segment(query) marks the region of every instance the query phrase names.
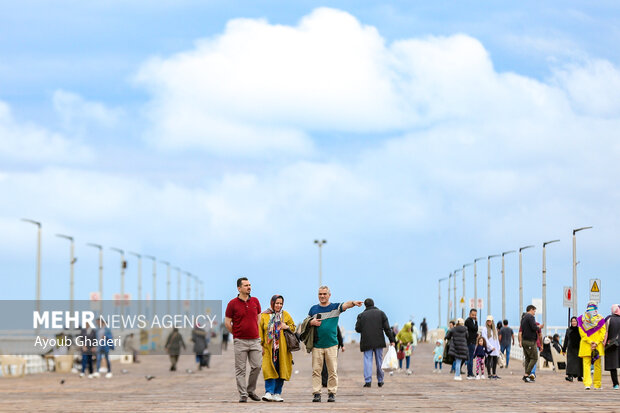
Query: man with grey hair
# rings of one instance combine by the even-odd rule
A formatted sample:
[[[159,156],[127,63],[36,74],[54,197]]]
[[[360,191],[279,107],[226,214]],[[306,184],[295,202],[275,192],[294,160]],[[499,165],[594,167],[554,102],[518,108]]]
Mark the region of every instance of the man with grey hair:
[[[327,286],[320,286],[318,292],[319,303],[311,307],[308,314],[312,319],[309,324],[316,328],[314,345],[312,351],[312,364],[313,372],[312,376],[313,394],[313,402],[321,402],[321,373],[324,360],[328,370],[328,402],[335,402],[335,397],[337,390],[338,381],[337,374],[337,359],[338,343],[337,334],[339,314],[354,306],[361,307],[362,301],[348,301],[344,303],[330,303],[331,292]]]

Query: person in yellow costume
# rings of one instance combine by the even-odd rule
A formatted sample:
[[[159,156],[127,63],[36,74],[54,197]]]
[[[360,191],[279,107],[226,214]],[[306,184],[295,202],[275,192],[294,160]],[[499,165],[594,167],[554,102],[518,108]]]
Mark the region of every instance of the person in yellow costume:
[[[583,380],[586,391],[590,389],[593,381],[591,375],[591,365],[594,364],[594,387],[600,390],[602,377],[601,364],[601,358],[604,354],[604,348],[603,343],[606,331],[605,324],[605,320],[598,312],[597,304],[594,302],[589,302],[585,313],[577,319],[581,338],[579,352],[579,357],[581,357],[583,362]]]
[[[282,309],[283,305],[283,297],[280,295],[275,295],[271,298],[270,307],[261,313],[259,321],[259,330],[263,353],[262,369],[265,382],[266,394],[261,398],[265,401],[272,401],[283,402],[281,395],[284,382],[290,380],[292,368],[292,354],[288,349],[284,334],[284,330],[289,330],[295,332],[296,327],[290,314]]]

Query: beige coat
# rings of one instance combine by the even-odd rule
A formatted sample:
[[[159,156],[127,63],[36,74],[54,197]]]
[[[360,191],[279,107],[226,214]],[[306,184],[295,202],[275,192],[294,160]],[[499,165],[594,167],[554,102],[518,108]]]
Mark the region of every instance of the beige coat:
[[[272,358],[272,343],[268,342],[267,328],[271,314],[260,314],[259,330],[261,342],[264,351],[262,365],[263,376],[265,380],[279,378],[286,380],[290,380],[292,369],[292,353],[288,350],[283,330],[280,331],[279,352],[279,375],[276,371]],[[289,326],[291,332],[295,332],[296,327],[292,318],[289,313],[283,310],[282,321]]]

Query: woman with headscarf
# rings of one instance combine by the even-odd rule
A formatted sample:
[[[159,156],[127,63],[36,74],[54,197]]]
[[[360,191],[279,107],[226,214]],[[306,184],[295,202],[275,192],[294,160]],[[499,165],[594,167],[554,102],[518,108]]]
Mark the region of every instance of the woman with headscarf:
[[[395,337],[396,341],[397,352],[404,352],[405,356],[406,364],[406,369],[407,375],[412,374],[410,367],[410,360],[412,351],[413,337],[412,330],[412,326],[411,322],[407,322]],[[399,370],[402,369],[402,359],[399,359]]]
[[[603,343],[606,331],[604,318],[598,314],[597,304],[592,301],[588,303],[585,314],[578,317],[579,332],[581,336],[579,355],[582,359],[583,365],[583,378],[585,389],[590,390],[593,380],[591,374],[591,365],[594,365],[594,387],[600,390],[602,373],[601,368],[601,358],[604,354],[604,347]]]
[[[612,379],[613,389],[617,390],[620,388],[618,378],[617,369],[620,368],[620,353],[619,349],[620,331],[620,306],[617,304],[613,304],[611,308],[612,313],[608,318],[606,324],[606,335],[604,341],[606,354],[605,355],[605,370],[609,371]]]
[[[487,357],[487,363],[488,379],[499,379],[496,373],[497,369],[498,359],[500,355],[500,344],[498,335],[494,320],[492,315],[488,315],[486,320],[485,327],[483,327],[480,334],[485,340],[487,344],[487,351],[489,355]]]
[[[579,329],[577,319],[574,315],[571,319],[571,325],[567,329],[562,350],[562,354],[566,354],[566,380],[572,382],[576,378],[580,381],[582,381],[583,371],[583,365],[582,361],[579,357],[579,352],[581,337],[579,333]]]
[[[208,346],[207,334],[204,328],[203,329],[197,321],[192,331],[191,341],[194,343],[193,350],[196,355],[196,361],[198,364],[198,370],[202,370],[203,366],[209,367],[210,356],[207,354],[205,354]]]
[[[468,345],[467,343],[468,333],[467,327],[464,326],[464,319],[459,318],[455,327],[447,332],[446,339],[450,341],[449,355],[455,359],[455,373],[454,380],[460,381],[462,380],[460,371],[463,361],[467,361],[469,356]]]
[[[292,353],[288,350],[284,330],[295,332],[296,327],[292,318],[289,313],[283,310],[283,296],[279,295],[274,295],[271,299],[269,308],[262,312],[259,322],[259,330],[263,353],[262,369],[265,382],[266,394],[261,398],[265,401],[271,401],[284,402],[281,396],[283,385],[285,380],[290,380],[292,369]]]

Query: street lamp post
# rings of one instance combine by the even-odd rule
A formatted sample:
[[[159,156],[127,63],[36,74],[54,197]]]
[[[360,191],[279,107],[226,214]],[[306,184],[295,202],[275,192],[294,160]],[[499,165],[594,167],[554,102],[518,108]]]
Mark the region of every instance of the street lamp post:
[[[314,240],[314,243],[318,246],[319,258],[319,287],[322,286],[322,246],[328,242],[325,240]]]
[[[111,250],[114,251],[119,252],[121,261],[120,278],[121,276],[120,291],[120,304],[121,318],[123,317],[124,313],[125,298],[124,289],[124,283],[126,263],[124,257],[124,250],[117,248],[112,247]],[[124,328],[123,324],[121,324],[121,330],[125,329]]]
[[[137,279],[138,283],[137,288],[138,313],[139,314],[141,314],[141,309],[142,287],[142,268],[141,261],[142,255],[134,252],[128,252],[129,255],[134,255],[137,259]]]
[[[533,248],[535,246],[531,245],[530,245],[519,248],[519,313],[518,315],[520,318],[523,313],[523,281],[522,260],[522,251],[529,248]]]
[[[453,275],[451,272],[448,277],[447,276],[448,280],[447,301],[447,320],[446,327],[447,325],[448,327],[451,316],[450,310],[451,312],[450,298],[451,280]]]
[[[504,256],[511,253],[516,253],[515,249],[510,251],[506,251],[501,254],[502,260],[502,320],[506,320],[506,300],[505,279],[505,263]]]
[[[177,314],[181,314],[181,310],[180,306],[181,300],[181,271],[180,267],[173,267],[173,269],[177,271]]]
[[[466,305],[466,282],[465,271],[465,267],[472,265],[471,263],[467,263],[469,264],[464,264],[462,267],[462,274],[463,292],[462,296],[464,301],[463,303],[462,312],[462,318],[465,319]]]
[[[74,256],[74,238],[70,236],[61,234],[56,234],[57,237],[69,240],[70,242],[70,291],[69,295],[70,303],[70,313],[73,314],[74,306],[74,265],[77,260]]]
[[[457,300],[456,289],[457,291],[456,284],[456,280],[457,272],[461,270],[459,269],[457,269],[453,271],[454,275],[453,292],[454,304],[454,316],[456,319],[457,315]]]
[[[484,259],[486,257],[479,257],[474,260],[474,306],[476,309],[478,305],[477,300],[478,302],[477,291],[477,261]]]
[[[100,245],[92,243],[88,243],[85,245],[96,248],[99,250],[99,263],[98,267],[99,275],[99,297],[100,303],[102,302],[103,298],[103,247]],[[103,308],[102,304],[99,309],[101,311]]]
[[[22,221],[36,225],[38,227],[37,238],[37,255],[36,278],[36,309],[39,314],[40,312],[41,288],[41,227],[41,223],[33,220],[24,218]],[[36,332],[38,333],[39,330],[37,326]]]
[[[437,328],[440,328],[441,322],[441,282],[446,280],[449,277],[445,277],[438,280],[438,324]]]
[[[167,261],[160,261],[160,263],[165,264],[167,267],[167,278],[166,285],[167,293],[166,291],[167,303],[167,314],[170,314],[170,291],[171,287],[170,270],[170,263]]]
[[[187,301],[186,310],[189,310],[191,301],[191,294],[190,290],[191,290],[190,286],[192,275],[192,274],[186,271],[183,273],[186,274],[187,278],[186,277],[187,282],[186,289],[186,299]]]
[[[157,284],[156,280],[157,276],[157,260],[155,256],[147,255],[145,255],[145,258],[152,260],[152,279],[153,301],[153,314],[156,314],[156,307],[157,303],[156,300]]]
[[[547,274],[546,265],[546,246],[549,244],[559,242],[559,238],[558,240],[554,240],[543,243],[542,258],[542,292],[543,314],[543,334],[546,338],[547,332],[547,319],[546,296],[546,272]]]
[[[572,246],[573,264],[573,287],[572,285],[573,314],[576,315],[578,314],[578,309],[577,280],[577,269],[576,246],[576,233],[580,231],[593,228],[589,225],[588,227],[584,227],[573,230]]]
[[[491,315],[491,280],[490,261],[491,259],[500,256],[500,254],[495,254],[497,255],[491,255],[487,257],[487,262],[488,260],[487,267],[488,272],[487,293],[487,316]]]

